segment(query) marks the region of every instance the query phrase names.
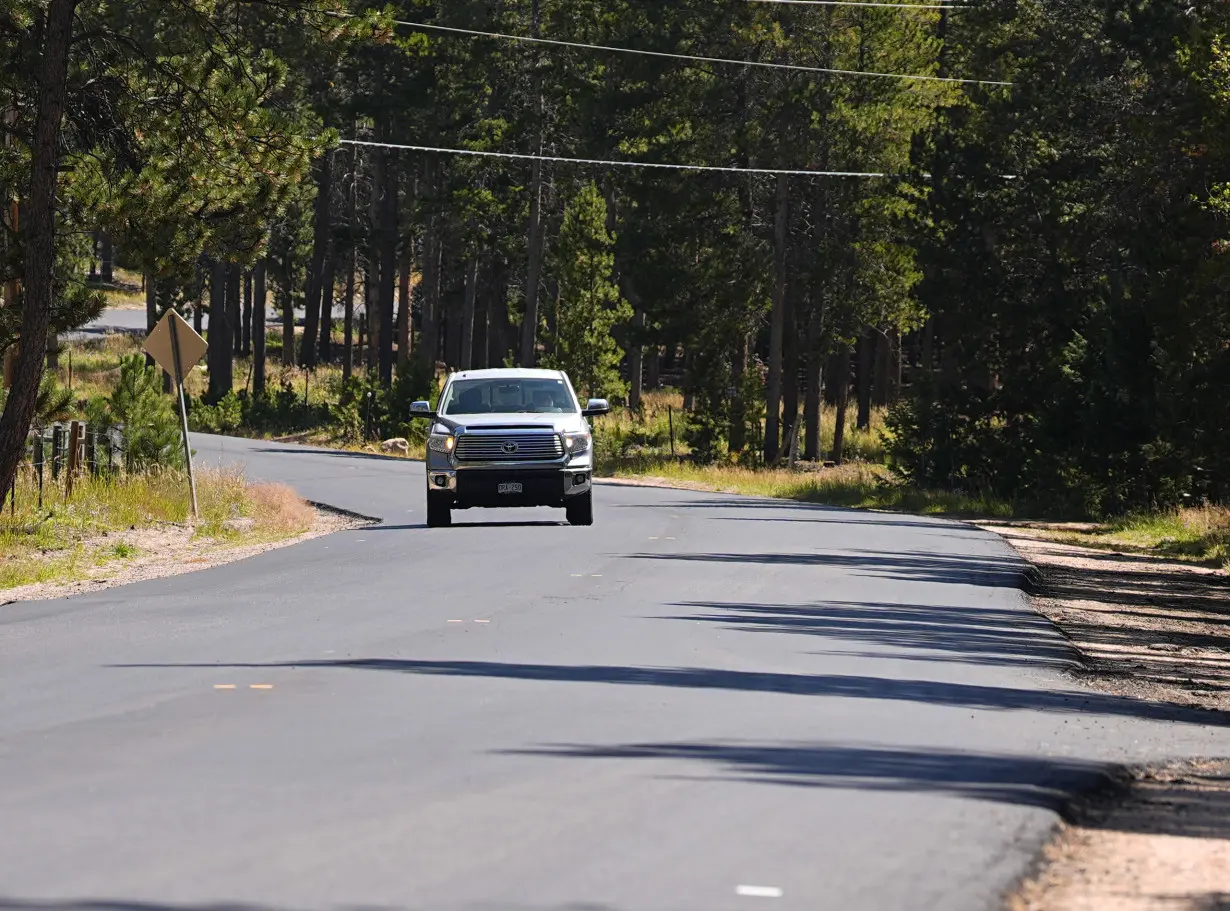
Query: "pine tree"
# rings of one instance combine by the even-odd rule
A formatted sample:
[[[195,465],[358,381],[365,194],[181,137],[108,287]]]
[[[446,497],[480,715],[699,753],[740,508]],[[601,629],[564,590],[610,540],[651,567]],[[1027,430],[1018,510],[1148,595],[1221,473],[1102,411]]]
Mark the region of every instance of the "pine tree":
[[[624,394],[625,387],[619,375],[619,366],[624,353],[616,341],[614,332],[631,318],[631,310],[612,280],[615,239],[607,228],[607,205],[595,183],[584,185],[568,203],[554,253],[554,267],[559,289],[555,319],[555,331],[549,364],[567,372],[578,391],[582,396],[617,398]]]

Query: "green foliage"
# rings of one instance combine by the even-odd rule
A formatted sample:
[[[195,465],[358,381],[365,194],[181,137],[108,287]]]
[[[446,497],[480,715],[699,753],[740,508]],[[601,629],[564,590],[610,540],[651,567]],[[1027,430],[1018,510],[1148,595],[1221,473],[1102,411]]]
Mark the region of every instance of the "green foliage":
[[[211,405],[203,400],[192,400],[189,416],[190,429],[197,432],[218,434],[230,433],[239,429],[244,423],[244,403],[236,393],[232,391],[227,393],[217,402]]]
[[[41,382],[36,404],[34,423],[34,429],[41,430],[53,422],[69,419],[74,409],[74,401],[72,391],[60,385],[54,373],[45,373]]]
[[[1190,497],[1230,497],[1230,448],[1219,428],[1230,426],[1230,318],[1223,304],[1230,277],[1225,238],[1230,225],[1217,184],[1230,161],[1221,46],[1227,27],[1224,10],[1190,12],[1160,3],[1115,4],[1113,13],[1071,1],[1052,6],[1025,5],[1012,21],[999,11],[953,21],[957,56],[988,65],[996,47],[1011,45],[1013,91],[978,93],[975,104],[946,111],[920,147],[913,243],[923,275],[918,296],[933,318],[935,359],[921,365],[909,398],[893,415],[891,455],[897,469],[914,483],[980,491],[1054,511],[1099,516],[1170,507]]]
[[[163,392],[163,372],[156,367],[146,365],[143,356],[132,355],[122,358],[117,384],[109,396],[92,398],[87,405],[87,420],[94,429],[105,430],[122,426],[125,443],[126,465],[130,470],[141,470],[156,466],[182,467],[183,461],[183,443],[178,419],[170,397]]]
[[[621,398],[626,391],[618,369],[624,353],[615,340],[615,329],[631,317],[631,310],[612,280],[614,266],[613,237],[607,229],[607,205],[596,185],[591,183],[582,187],[565,209],[563,224],[554,252],[559,288],[552,352],[546,363],[566,371],[581,397]]]
[[[440,392],[439,384],[429,369],[415,359],[396,367],[393,388],[386,390],[374,374],[355,375],[331,391],[338,403],[330,408],[330,422],[340,437],[347,442],[358,442],[364,439],[370,426],[371,435],[382,438],[403,437],[412,442],[425,443],[429,430],[426,422],[410,420],[410,404],[415,401],[429,401],[433,406],[437,404]]]

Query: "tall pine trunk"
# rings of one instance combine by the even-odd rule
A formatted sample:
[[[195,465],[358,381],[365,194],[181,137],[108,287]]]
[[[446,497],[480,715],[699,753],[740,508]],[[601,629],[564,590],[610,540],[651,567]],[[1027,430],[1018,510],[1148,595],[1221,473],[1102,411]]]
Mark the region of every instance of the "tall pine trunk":
[[[763,446],[765,464],[773,464],[778,461],[779,451],[783,364],[783,340],[785,328],[787,284],[787,259],[788,177],[783,174],[777,177],[777,194],[775,218],[775,274],[770,331],[769,365],[766,395],[766,412],[765,433]]]
[[[344,380],[350,379],[353,374],[354,362],[354,346],[356,275],[358,267],[357,256],[357,250],[351,250],[348,256],[343,321],[343,354],[342,367]]]
[[[474,327],[477,295],[478,291],[478,253],[472,252],[468,261],[465,281],[464,304],[461,318],[459,370],[471,370],[473,363],[474,337]]]
[[[332,360],[332,336],[334,328],[334,320],[333,315],[337,260],[336,253],[331,243],[326,261],[322,281],[321,313],[319,330],[318,357],[320,362],[327,363]]]
[[[876,337],[874,380],[872,394],[872,401],[875,406],[884,407],[890,404],[893,394],[893,377],[895,353],[895,332],[877,332]]]
[[[746,431],[747,425],[747,404],[743,397],[746,375],[749,364],[750,345],[748,337],[744,334],[733,358],[731,375],[734,391],[730,401],[730,414],[729,447],[732,454],[741,454],[747,447],[748,443]]]
[[[350,185],[347,197],[347,225],[351,239],[346,258],[346,279],[343,309],[343,350],[342,359],[343,381],[348,380],[353,376],[354,362],[354,332],[356,280],[358,268],[358,248],[353,239],[358,232],[358,185],[361,159],[358,148],[352,146],[350,152]],[[352,130],[356,126],[352,122]]]
[[[9,490],[15,479],[35,411],[44,368],[45,348],[50,326],[55,260],[55,218],[59,172],[61,124],[66,104],[68,61],[72,39],[73,17],[79,0],[50,0],[43,23],[43,45],[38,74],[37,114],[31,148],[31,173],[28,219],[24,227],[25,238],[24,269],[25,294],[20,335],[27,343],[19,345],[12,382],[0,422],[0,489]]]
[[[414,238],[412,234],[407,234],[403,239],[401,254],[399,258],[398,274],[397,349],[397,363],[404,366],[409,360],[411,348],[411,328],[412,281]]]
[[[109,284],[114,283],[114,246],[113,241],[109,233],[103,232],[100,238],[100,277],[103,282]]]
[[[305,323],[299,362],[307,369],[316,365],[320,312],[323,288],[323,276],[331,234],[330,213],[332,166],[330,153],[326,152],[316,164],[317,178],[317,196],[314,209],[314,235],[312,256],[308,270],[305,306]]]
[[[368,201],[368,224],[370,228],[365,256],[364,289],[364,333],[366,341],[362,354],[365,371],[369,372],[376,368],[380,302],[381,229],[382,223],[383,157],[381,151],[373,151],[370,160],[371,185],[372,190]]]
[[[508,273],[508,264],[503,264],[500,269],[500,279],[493,283],[492,296],[488,306],[489,313],[487,349],[487,367],[499,367],[503,365],[507,356],[515,350],[516,341],[508,307],[507,299],[512,280]]]
[[[216,402],[233,388],[233,350],[230,317],[230,305],[232,274],[238,269],[218,259],[213,265],[210,292],[210,316],[208,329],[209,401]]]
[[[473,351],[471,365],[473,369],[482,369],[489,366],[488,355],[490,344],[490,335],[491,315],[495,290],[499,276],[499,267],[493,255],[491,266],[488,270],[486,281],[480,281],[479,302],[476,309],[473,342]]]
[[[385,150],[381,156],[382,188],[380,212],[380,251],[378,357],[380,379],[385,388],[391,388],[393,377],[394,351],[394,315],[397,273],[398,208],[399,182],[397,162],[392,151]]]
[[[251,355],[252,348],[253,296],[254,292],[253,285],[253,276],[251,271],[245,271],[244,278],[241,354],[246,357]]]
[[[642,404],[644,385],[644,352],[643,335],[646,324],[646,317],[641,297],[629,278],[625,275],[623,279],[623,285],[625,297],[633,309],[633,315],[628,352],[629,385],[629,407],[634,410],[639,410]]]
[[[157,323],[158,316],[157,311],[157,298],[156,287],[157,283],[154,275],[150,269],[144,272],[145,294],[146,333],[152,332]]]
[[[290,287],[282,287],[280,290],[282,306],[282,333],[283,339],[282,362],[283,366],[294,366],[296,361],[295,338],[295,312],[293,292]],[[285,282],[289,283],[290,268],[288,260],[284,265],[283,274],[288,277]]]
[[[242,356],[242,325],[243,303],[242,296],[243,276],[242,269],[236,266],[228,272],[228,326],[230,334],[232,357]]]
[[[833,368],[833,376],[836,410],[833,444],[831,458],[836,464],[841,464],[844,457],[844,439],[849,398],[851,355],[849,346],[843,344],[835,356]]]
[[[804,443],[804,461],[818,461],[821,457],[823,356],[820,346],[824,328],[825,306],[821,284],[818,280],[815,285],[816,298],[813,302],[813,311],[808,322],[805,371],[806,375],[804,411],[805,436]]]
[[[429,153],[426,164],[426,198],[428,202],[427,233],[424,239],[424,259],[422,267],[420,315],[422,323],[421,339],[416,355],[424,367],[433,370],[438,356],[440,329],[439,313],[441,244],[439,235],[442,229],[443,219],[437,207],[437,196],[440,166],[437,154]]]
[[[264,393],[266,386],[266,319],[267,297],[267,261],[263,257],[256,264],[253,276],[254,295],[252,325],[253,359],[253,395],[258,396]]]
[[[876,345],[875,331],[868,325],[863,330],[858,343],[857,406],[857,428],[863,431],[870,430],[874,361]]]
[[[536,366],[537,335],[539,318],[539,287],[541,276],[543,237],[542,215],[543,163],[535,159],[531,164],[530,213],[527,233],[528,261],[524,319],[522,327],[519,364],[523,367]],[[536,52],[532,57],[532,85],[534,109],[535,153],[541,156],[544,144],[544,102],[540,75],[541,57]],[[541,27],[540,0],[532,0],[531,15],[531,37],[537,38]]]
[[[788,426],[783,426],[782,439],[783,452],[787,454],[791,453],[797,436],[800,392],[799,388],[800,346],[797,302],[793,293],[787,293],[787,299],[783,344],[783,413]]]

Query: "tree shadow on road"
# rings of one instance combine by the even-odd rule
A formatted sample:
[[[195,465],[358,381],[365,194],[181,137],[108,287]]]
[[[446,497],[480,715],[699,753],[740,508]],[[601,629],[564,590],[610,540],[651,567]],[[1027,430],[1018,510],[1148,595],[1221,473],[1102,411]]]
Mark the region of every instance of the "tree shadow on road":
[[[581,745],[550,745],[540,748],[503,751],[507,754],[586,759],[670,760],[718,767],[718,777],[745,782],[803,787],[943,794],[973,799],[1037,807],[1065,813],[1075,795],[1115,786],[1116,779],[1105,764],[1079,760],[915,748],[896,749],[805,743],[679,742],[603,746]]]
[[[1224,778],[1205,771],[1132,775],[1107,764],[1076,759],[919,748],[900,749],[808,743],[670,742],[620,745],[555,745],[503,752],[510,754],[582,759],[675,761],[717,767],[721,778],[754,783],[802,787],[941,794],[973,799],[1050,809],[1087,828],[1190,838],[1230,839],[1230,791]]]
[[[736,631],[823,637],[827,639],[869,643],[928,652],[932,654],[902,656],[894,653],[838,651],[833,654],[884,659],[941,662],[947,661],[994,666],[1030,666],[1072,670],[1080,667],[1080,656],[1047,619],[1025,609],[1016,610],[986,607],[922,605],[872,602],[829,601],[806,604],[786,604],[698,601],[671,605],[692,612],[660,619],[714,623]]]
[[[838,568],[852,570],[859,575],[893,579],[914,583],[918,582],[951,585],[973,585],[1029,591],[1034,587],[1034,578],[1027,563],[1014,556],[944,554],[918,551],[875,552],[871,551],[819,551],[812,553],[644,553],[613,555],[635,560],[674,561],[689,563],[713,563]]]
[[[773,673],[690,667],[658,667],[526,664],[479,661],[423,661],[393,658],[329,659],[260,663],[162,664],[132,664],[110,665],[117,668],[215,668],[236,669],[315,668],[376,671],[414,675],[502,679],[548,682],[641,686],[888,701],[970,709],[1035,711],[1079,715],[1103,715],[1203,725],[1228,726],[1230,716],[1088,691],[1057,691],[851,675]]]

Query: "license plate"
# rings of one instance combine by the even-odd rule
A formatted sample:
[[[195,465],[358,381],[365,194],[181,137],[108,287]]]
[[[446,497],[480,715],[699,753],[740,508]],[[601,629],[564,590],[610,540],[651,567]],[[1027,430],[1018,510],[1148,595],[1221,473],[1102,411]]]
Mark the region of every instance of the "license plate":
[[[520,494],[524,491],[522,483],[516,482],[504,482],[498,484],[497,490],[499,494],[503,495],[510,494]]]

